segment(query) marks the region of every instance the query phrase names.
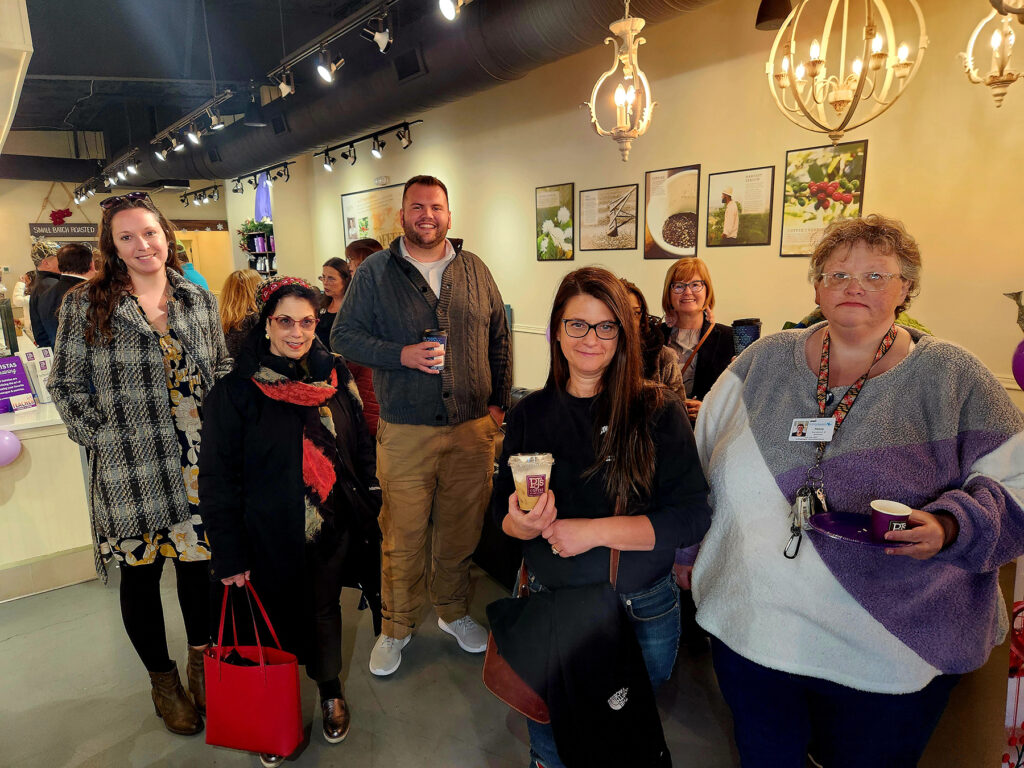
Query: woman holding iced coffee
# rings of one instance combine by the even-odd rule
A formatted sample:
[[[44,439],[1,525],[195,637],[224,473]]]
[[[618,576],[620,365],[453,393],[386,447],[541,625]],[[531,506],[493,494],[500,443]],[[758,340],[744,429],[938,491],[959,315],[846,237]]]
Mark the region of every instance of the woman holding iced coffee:
[[[857,768],[916,765],[961,674],[981,666],[1006,632],[1006,615],[997,584],[998,567],[1024,552],[1024,486],[1021,479],[1024,420],[990,372],[966,350],[893,322],[919,290],[921,258],[917,243],[898,221],[874,216],[831,223],[811,258],[809,276],[825,321],[808,328],[778,333],[753,344],[722,376],[704,401],[696,438],[714,495],[714,517],[696,562],[693,583],[700,625],[711,634],[714,662],[721,689],[733,712],[737,743],[744,767],[803,768],[808,750],[824,765]],[[857,528],[837,526],[844,520],[867,520],[872,500],[898,501],[910,506],[909,529],[890,531],[878,542]],[[793,435],[797,418],[818,441]]]
[[[707,488],[681,399],[641,376],[641,347],[627,292],[617,278],[605,269],[588,267],[566,275],[558,289],[551,314],[550,371],[545,388],[524,398],[508,414],[503,452],[491,502],[496,519],[506,534],[522,541],[532,597],[517,604],[530,605],[535,616],[544,605],[554,605],[555,628],[529,636],[559,638],[548,650],[561,675],[545,697],[551,713],[551,727],[528,721],[533,759],[546,768],[568,765],[604,765],[617,756],[632,755],[636,764],[659,765],[666,755],[657,751],[660,728],[651,692],[671,674],[679,637],[678,590],[670,575],[676,547],[698,542],[708,524]],[[529,512],[521,510],[509,465],[510,456],[538,451],[553,455],[549,486]],[[634,680],[627,695],[617,688],[601,693],[594,688],[611,666],[601,663],[610,636],[636,648],[641,680]],[[654,722],[637,712],[632,728],[609,726],[598,741],[592,737],[608,712],[623,714],[622,724],[648,703]],[[594,615],[572,614],[588,593],[596,599]],[[491,622],[501,649],[500,627]],[[572,728],[583,718],[591,728]],[[574,607],[562,612],[564,598]]]

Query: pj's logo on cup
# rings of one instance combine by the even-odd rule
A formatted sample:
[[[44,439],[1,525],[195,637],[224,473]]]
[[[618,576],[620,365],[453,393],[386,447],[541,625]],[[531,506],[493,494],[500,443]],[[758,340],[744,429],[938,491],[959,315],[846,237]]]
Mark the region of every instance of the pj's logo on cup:
[[[538,500],[546,491],[549,485],[551,469],[554,463],[552,455],[548,453],[535,453],[533,454],[518,454],[510,456],[508,462],[513,475],[520,509],[525,512],[533,509]]]
[[[422,336],[422,342],[432,342],[442,346],[441,352],[432,359],[436,360],[440,360],[440,362],[431,366],[431,370],[444,370],[444,360],[446,353],[448,335],[447,331],[438,329],[426,329]]]

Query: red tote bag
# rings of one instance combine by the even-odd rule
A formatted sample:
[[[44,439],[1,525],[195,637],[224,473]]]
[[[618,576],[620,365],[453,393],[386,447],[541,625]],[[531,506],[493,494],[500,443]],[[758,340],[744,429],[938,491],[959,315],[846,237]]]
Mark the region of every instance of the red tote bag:
[[[298,666],[296,656],[283,650],[264,608],[251,584],[247,581],[245,586],[255,602],[278,648],[265,647],[260,643],[258,629],[255,633],[257,646],[238,646],[232,610],[232,643],[225,646],[223,642],[229,588],[225,586],[217,646],[208,648],[203,655],[207,699],[206,744],[247,751],[285,756],[291,755],[303,739]],[[243,666],[223,661],[233,650],[255,665]],[[253,612],[253,626],[256,631],[256,621]]]

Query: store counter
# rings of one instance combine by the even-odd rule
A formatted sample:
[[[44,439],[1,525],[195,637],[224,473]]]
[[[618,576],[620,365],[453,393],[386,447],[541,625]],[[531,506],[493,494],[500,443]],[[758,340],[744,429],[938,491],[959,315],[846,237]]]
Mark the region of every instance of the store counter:
[[[87,497],[85,452],[70,440],[54,404],[44,404],[25,411],[0,414],[0,430],[12,431],[21,441],[21,453],[11,464],[0,468],[0,602],[86,581],[95,578]]]

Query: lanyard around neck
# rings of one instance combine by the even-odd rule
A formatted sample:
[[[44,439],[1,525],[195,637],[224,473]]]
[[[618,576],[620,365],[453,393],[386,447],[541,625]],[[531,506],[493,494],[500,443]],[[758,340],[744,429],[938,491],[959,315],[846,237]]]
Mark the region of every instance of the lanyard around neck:
[[[897,329],[894,323],[882,339],[871,365],[847,390],[836,407],[833,415],[836,421],[834,430],[837,431],[856,400],[871,370],[891,348],[897,336]],[[820,415],[825,415],[829,392],[829,377],[830,337],[827,325],[823,337],[816,396]]]

